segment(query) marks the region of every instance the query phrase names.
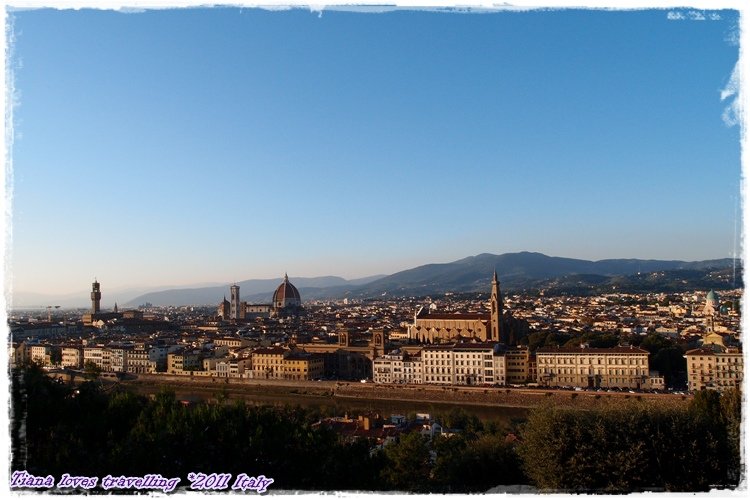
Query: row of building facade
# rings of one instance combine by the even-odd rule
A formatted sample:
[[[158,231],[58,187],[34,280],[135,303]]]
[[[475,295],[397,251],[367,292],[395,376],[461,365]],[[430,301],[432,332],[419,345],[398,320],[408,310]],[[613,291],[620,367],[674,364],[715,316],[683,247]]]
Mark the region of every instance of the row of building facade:
[[[647,390],[664,388],[664,379],[649,369],[648,351],[632,346],[607,348],[575,347],[542,347],[532,354],[525,345],[509,348],[500,343],[478,342],[432,345],[397,350],[372,358],[372,378],[374,382],[384,384],[505,385],[538,385],[542,387],[622,388]],[[314,380],[332,375],[331,363],[341,356],[276,346],[248,348],[244,339],[216,339],[210,354],[201,350],[179,345],[116,344],[85,346],[69,346],[31,345],[10,354],[13,361],[28,359],[46,366],[80,369],[91,363],[101,371],[140,374],[159,374],[287,380]],[[724,346],[718,337],[707,336],[702,347],[687,351],[688,390],[737,388],[742,382],[744,370],[742,350],[735,346]]]
[[[27,354],[16,353],[16,362],[25,357],[44,366],[59,366],[63,368],[81,369],[92,365],[103,372],[142,374],[158,374],[266,379],[313,380],[324,377],[324,359],[322,355],[306,352],[302,350],[277,347],[250,348],[235,344],[240,340],[228,338],[226,342],[217,341],[218,344],[208,356],[200,350],[177,345],[162,346],[132,345],[63,346],[29,345]]]
[[[648,352],[636,347],[595,348],[585,347],[574,348],[544,347],[537,350],[533,356],[525,346],[510,348],[498,343],[485,342],[426,346],[418,353],[411,354],[399,351],[377,358],[373,362],[373,380],[377,383],[413,383],[459,385],[513,385],[536,384],[547,387],[574,387],[648,389],[664,389],[664,379],[649,371]]]
[[[664,378],[649,368],[649,352],[634,346],[621,346],[609,348],[575,347],[541,347],[532,355],[525,346],[508,348],[498,343],[485,342],[426,346],[417,352],[396,351],[373,359],[373,379],[375,383],[390,384],[502,385],[535,385],[546,387],[609,388],[645,390],[665,390]],[[743,360],[741,348],[727,347],[708,336],[702,347],[687,351],[688,389],[694,391],[708,388],[720,390],[740,386],[743,379]]]

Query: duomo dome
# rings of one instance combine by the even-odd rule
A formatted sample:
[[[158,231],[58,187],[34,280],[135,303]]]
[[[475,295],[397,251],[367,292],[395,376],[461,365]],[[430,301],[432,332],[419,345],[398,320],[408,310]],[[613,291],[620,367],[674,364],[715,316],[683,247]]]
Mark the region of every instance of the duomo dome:
[[[278,287],[273,295],[273,308],[280,309],[288,307],[298,307],[301,305],[301,301],[299,292],[293,284],[289,282],[288,276],[285,274],[284,280]]]

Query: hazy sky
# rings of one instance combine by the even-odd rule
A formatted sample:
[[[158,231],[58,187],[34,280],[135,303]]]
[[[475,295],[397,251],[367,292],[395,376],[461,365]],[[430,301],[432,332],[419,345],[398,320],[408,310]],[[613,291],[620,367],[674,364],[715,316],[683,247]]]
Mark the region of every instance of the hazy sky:
[[[18,11],[10,14],[15,40],[10,62],[18,104],[14,111],[11,272],[14,290],[58,294],[87,288],[95,276],[109,289],[134,285],[173,285],[290,276],[337,275],[350,278],[397,271],[425,263],[446,262],[481,253],[528,251],[585,259],[632,258],[699,260],[732,256],[740,184],[740,131],[731,112],[731,78],[739,54],[737,11],[702,12],[703,21],[685,11],[552,11],[464,14],[410,10],[377,14],[217,8],[120,13],[111,11]]]

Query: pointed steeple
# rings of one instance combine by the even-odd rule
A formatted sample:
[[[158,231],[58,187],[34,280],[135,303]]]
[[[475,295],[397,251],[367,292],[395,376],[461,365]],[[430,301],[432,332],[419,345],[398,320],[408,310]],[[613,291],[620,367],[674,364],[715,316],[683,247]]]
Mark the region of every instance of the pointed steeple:
[[[491,297],[491,315],[490,319],[491,325],[491,339],[495,342],[504,342],[502,322],[503,312],[503,302],[496,271],[496,269],[493,274]]]
[[[118,307],[116,302],[115,302],[113,310],[114,313],[118,313]]]

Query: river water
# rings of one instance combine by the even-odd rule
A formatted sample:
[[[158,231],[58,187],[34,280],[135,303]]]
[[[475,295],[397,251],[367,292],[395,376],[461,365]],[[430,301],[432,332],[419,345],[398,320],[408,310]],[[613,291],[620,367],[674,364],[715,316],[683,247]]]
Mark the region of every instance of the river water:
[[[315,409],[325,416],[343,416],[347,414],[351,417],[369,413],[377,413],[386,417],[393,415],[407,415],[415,413],[426,413],[432,415],[446,414],[457,407],[485,422],[494,421],[507,427],[514,421],[525,419],[529,410],[525,408],[475,405],[458,403],[367,399],[295,394],[249,394],[238,391],[233,391],[231,387],[219,387],[215,389],[200,387],[183,387],[170,387],[178,400],[193,402],[215,402],[222,392],[228,401],[242,400],[249,404],[260,405],[300,406],[304,408]],[[159,392],[159,388],[151,386],[135,386],[130,389],[141,394],[150,395]]]

